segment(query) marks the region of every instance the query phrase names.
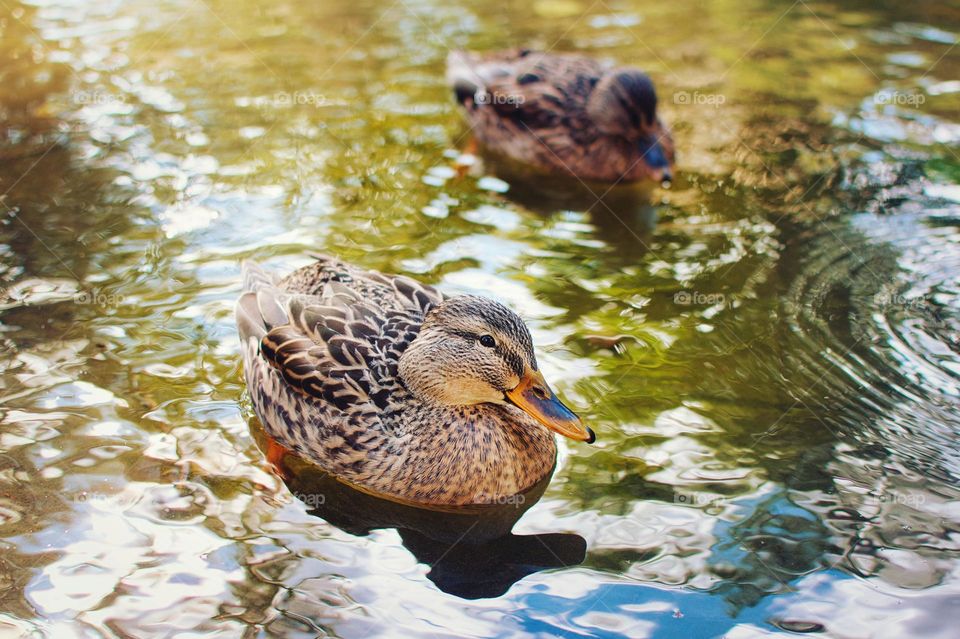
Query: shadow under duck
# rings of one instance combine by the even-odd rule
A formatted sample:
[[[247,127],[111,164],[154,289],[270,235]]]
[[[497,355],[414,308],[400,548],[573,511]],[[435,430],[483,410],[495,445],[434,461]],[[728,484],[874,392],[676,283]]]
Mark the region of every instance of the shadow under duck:
[[[610,68],[588,57],[569,54],[549,54],[520,49],[483,55],[462,51],[451,52],[447,60],[447,80],[463,108],[476,140],[485,150],[548,173],[575,176],[581,179],[605,183],[662,182],[672,180],[674,147],[670,132],[657,115],[657,96],[651,79],[639,70],[627,67]]]
[[[496,503],[532,487],[550,473],[557,457],[553,431],[579,441],[593,442],[595,436],[552,392],[538,369],[530,333],[520,317],[500,303],[482,297],[466,295],[449,297],[408,277],[387,275],[361,269],[328,256],[316,256],[316,261],[279,280],[253,262],[244,263],[244,290],[236,310],[247,384],[254,408],[271,438],[345,482],[378,495],[420,505],[454,505]]]
[[[502,595],[515,583],[527,575],[543,570],[579,565],[585,560],[586,540],[577,534],[559,532],[516,535],[511,532],[514,524],[539,500],[550,480],[549,474],[529,489],[500,503],[467,506],[425,507],[405,504],[360,491],[328,474],[317,465],[277,446],[264,431],[261,423],[252,418],[250,428],[255,440],[293,495],[304,503],[308,513],[352,535],[365,536],[378,529],[396,529],[402,543],[418,561],[430,568],[425,576],[444,592],[468,599],[496,597]]]

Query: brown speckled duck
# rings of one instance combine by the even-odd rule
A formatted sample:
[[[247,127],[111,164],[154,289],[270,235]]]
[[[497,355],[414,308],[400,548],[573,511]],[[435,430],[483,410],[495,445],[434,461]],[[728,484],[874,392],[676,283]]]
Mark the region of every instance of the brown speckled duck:
[[[624,67],[609,68],[587,57],[567,54],[548,54],[522,49],[485,55],[459,51],[452,52],[447,59],[447,79],[464,110],[477,141],[487,150],[551,174],[574,175],[581,179],[609,183],[648,181],[662,182],[671,180],[675,149],[670,133],[656,114],[657,98],[651,79],[639,70]]]
[[[551,391],[538,369],[528,329],[518,315],[497,302],[477,296],[447,296],[410,278],[366,271],[330,257],[316,256],[316,261],[278,281],[255,263],[244,263],[244,292],[237,305],[237,323],[242,343],[246,381],[256,411],[269,435],[283,446],[312,461],[334,476],[371,493],[428,506],[498,503],[533,486],[553,470],[556,454],[553,431],[579,441],[593,442],[595,436]]]

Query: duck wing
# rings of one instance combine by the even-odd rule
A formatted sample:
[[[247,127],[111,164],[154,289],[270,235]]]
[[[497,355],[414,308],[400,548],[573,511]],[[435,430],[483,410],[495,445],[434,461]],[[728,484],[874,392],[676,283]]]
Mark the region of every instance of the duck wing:
[[[571,55],[550,55],[522,49],[482,57],[471,52],[455,51],[448,56],[447,77],[460,103],[469,110],[488,109],[496,112],[499,116],[524,124],[533,131],[544,130],[577,123],[572,120],[588,120],[585,109],[588,98],[604,72],[605,67],[592,59]]]
[[[407,310],[424,316],[433,307],[443,301],[445,296],[434,288],[402,275],[391,275],[364,269],[323,254],[313,254],[315,262],[299,269],[279,281],[278,287],[288,292],[301,293],[325,298],[340,295],[345,303],[352,298],[357,304],[369,306],[373,312],[393,310]]]
[[[238,330],[243,341],[257,340],[259,356],[281,375],[289,388],[304,396],[323,401],[341,411],[361,414],[361,418],[372,420],[387,407],[390,398],[400,387],[397,369],[400,355],[417,335],[425,314],[443,299],[440,293],[409,278],[366,271],[325,256],[318,256],[316,262],[293,273],[279,282],[256,263],[244,263],[245,292],[237,305]]]

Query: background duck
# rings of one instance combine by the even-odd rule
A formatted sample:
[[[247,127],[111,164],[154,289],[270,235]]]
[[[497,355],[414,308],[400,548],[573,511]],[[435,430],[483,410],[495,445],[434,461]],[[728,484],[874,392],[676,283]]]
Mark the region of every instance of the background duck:
[[[628,67],[608,68],[593,59],[577,55],[540,53],[521,49],[484,55],[460,51],[451,52],[447,61],[447,79],[465,112],[476,139],[485,149],[549,173],[573,175],[581,179],[610,183],[627,183],[648,180],[660,182],[672,180],[674,153],[672,136],[656,114],[657,99],[652,80],[641,71]]]
[[[243,348],[246,381],[256,411],[271,438],[341,479],[378,494],[422,504],[447,505],[495,503],[530,488],[552,471],[557,451],[551,430],[576,440],[592,442],[595,435],[552,393],[538,369],[530,334],[520,317],[496,301],[474,296],[448,297],[407,277],[362,270],[330,257],[317,256],[317,261],[278,281],[253,262],[244,263],[244,292],[237,305],[237,322]]]

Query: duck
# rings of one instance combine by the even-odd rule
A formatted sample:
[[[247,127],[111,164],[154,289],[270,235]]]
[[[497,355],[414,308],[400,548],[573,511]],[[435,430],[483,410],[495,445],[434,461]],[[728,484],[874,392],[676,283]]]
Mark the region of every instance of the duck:
[[[557,455],[555,433],[579,442],[594,443],[595,433],[553,393],[538,366],[530,332],[518,314],[497,301],[477,295],[447,295],[412,278],[366,270],[331,256],[316,254],[310,263],[281,278],[251,260],[243,263],[243,291],[235,308],[248,396],[268,436],[280,446],[350,486],[401,503],[440,507],[507,503],[553,473]]]
[[[447,59],[447,81],[464,112],[477,144],[484,150],[547,174],[573,176],[581,180],[610,184],[647,182],[664,183],[672,181],[675,156],[672,134],[658,116],[656,88],[648,75],[635,68],[610,66],[585,56],[573,54],[550,54],[523,48],[486,54],[459,50],[450,52]]]

